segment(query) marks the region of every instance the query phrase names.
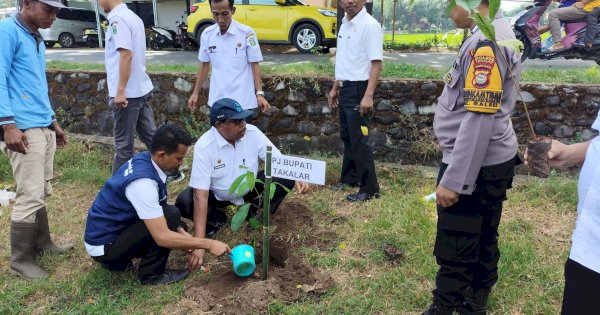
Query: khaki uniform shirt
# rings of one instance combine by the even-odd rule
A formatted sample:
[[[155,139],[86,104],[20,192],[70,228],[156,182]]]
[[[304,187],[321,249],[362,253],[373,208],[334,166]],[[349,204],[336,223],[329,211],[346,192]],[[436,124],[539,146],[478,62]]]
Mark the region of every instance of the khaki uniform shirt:
[[[494,113],[484,113],[469,111],[465,106],[465,94],[464,89],[473,59],[472,55],[480,42],[485,40],[485,35],[476,27],[462,45],[456,60],[445,78],[446,85],[439,99],[434,119],[434,131],[443,152],[443,161],[448,167],[440,182],[441,185],[460,194],[472,195],[478,174],[482,166],[488,166],[502,163],[514,158],[517,152],[517,140],[510,118],[510,114],[514,109],[518,94],[508,72],[506,64],[499,53],[504,54],[513,71],[517,87],[519,84],[521,68],[520,57],[510,48],[500,46],[495,51],[495,55],[502,82],[502,93],[499,110]],[[516,39],[509,24],[499,12],[493,23],[495,29],[497,41]]]

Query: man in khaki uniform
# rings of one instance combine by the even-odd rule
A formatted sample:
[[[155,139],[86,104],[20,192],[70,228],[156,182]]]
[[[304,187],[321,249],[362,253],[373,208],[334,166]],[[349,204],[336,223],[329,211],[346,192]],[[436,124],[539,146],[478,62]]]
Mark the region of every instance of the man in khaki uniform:
[[[437,233],[434,250],[434,254],[440,267],[436,277],[436,288],[433,292],[433,302],[426,314],[452,314],[455,310],[467,314],[486,314],[487,300],[492,287],[498,279],[497,266],[499,257],[498,240],[498,227],[507,189],[511,187],[515,164],[518,160],[516,136],[510,118],[510,113],[514,108],[518,94],[514,87],[518,85],[521,67],[519,58],[512,49],[497,46],[485,38],[465,9],[457,6],[449,13],[458,28],[471,28],[472,35],[466,39],[452,68],[444,78],[446,85],[438,101],[434,122],[435,134],[444,153],[437,182],[436,197],[438,208]],[[499,12],[493,22],[497,40],[515,39],[509,24]],[[481,13],[488,15],[488,0],[482,0],[479,9]],[[512,83],[505,60],[501,55],[505,56],[517,82]]]

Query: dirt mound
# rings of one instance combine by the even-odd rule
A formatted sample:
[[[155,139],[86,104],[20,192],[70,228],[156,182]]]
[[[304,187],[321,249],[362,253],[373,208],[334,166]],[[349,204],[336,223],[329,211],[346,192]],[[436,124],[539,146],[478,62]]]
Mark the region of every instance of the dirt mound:
[[[327,246],[336,235],[330,231],[317,231],[313,225],[312,213],[306,204],[297,200],[290,200],[281,205],[271,222],[272,231],[270,241],[270,260],[269,279],[261,282],[262,260],[262,243],[256,243],[256,261],[257,265],[255,274],[247,278],[240,278],[234,274],[229,263],[218,263],[211,266],[208,276],[197,282],[188,284],[184,289],[184,303],[180,304],[178,314],[195,314],[209,311],[214,314],[251,314],[264,313],[271,301],[278,300],[284,303],[291,303],[305,297],[316,298],[334,286],[333,279],[328,275],[307,265],[299,254],[299,246]]]

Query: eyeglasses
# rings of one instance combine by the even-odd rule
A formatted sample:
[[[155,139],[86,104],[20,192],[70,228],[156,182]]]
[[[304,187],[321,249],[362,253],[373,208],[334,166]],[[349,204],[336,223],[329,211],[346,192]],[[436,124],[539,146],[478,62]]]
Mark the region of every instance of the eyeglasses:
[[[244,123],[245,123],[245,120],[243,119],[227,119],[226,118],[225,123],[229,123],[234,124],[234,125],[239,126]]]

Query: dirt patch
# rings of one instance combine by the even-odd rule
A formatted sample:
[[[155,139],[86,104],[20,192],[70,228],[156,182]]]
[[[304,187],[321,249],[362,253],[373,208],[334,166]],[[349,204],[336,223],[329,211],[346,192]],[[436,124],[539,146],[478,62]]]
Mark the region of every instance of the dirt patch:
[[[318,299],[320,295],[333,287],[334,281],[330,276],[306,264],[300,252],[299,247],[314,246],[323,247],[332,242],[335,237],[334,233],[330,231],[317,231],[313,224],[313,218],[310,208],[303,202],[292,199],[281,205],[271,222],[272,231],[270,241],[270,257],[269,278],[265,281],[261,281],[262,263],[262,243],[256,243],[256,260],[257,266],[255,274],[247,278],[240,278],[234,274],[229,263],[223,262],[212,265],[207,276],[194,283],[187,284],[184,290],[184,299],[185,303],[178,305],[180,314],[208,312],[215,314],[251,314],[264,313],[271,301],[276,300],[286,304],[305,298]]]

